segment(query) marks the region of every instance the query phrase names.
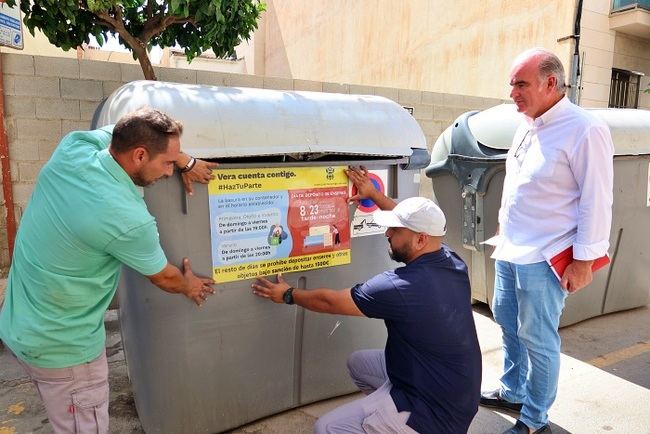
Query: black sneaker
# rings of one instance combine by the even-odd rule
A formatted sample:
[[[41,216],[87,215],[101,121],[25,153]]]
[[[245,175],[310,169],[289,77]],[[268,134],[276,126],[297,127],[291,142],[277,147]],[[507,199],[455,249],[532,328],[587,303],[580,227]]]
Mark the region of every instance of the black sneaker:
[[[505,400],[500,397],[500,389],[489,391],[485,391],[481,393],[480,404],[487,407],[491,407],[514,412],[520,412],[522,407],[522,403],[513,403]]]
[[[528,426],[521,421],[517,420],[514,426],[508,430],[503,432],[502,434],[529,434],[529,430]],[[547,424],[533,432],[533,434],[552,434],[551,427]]]

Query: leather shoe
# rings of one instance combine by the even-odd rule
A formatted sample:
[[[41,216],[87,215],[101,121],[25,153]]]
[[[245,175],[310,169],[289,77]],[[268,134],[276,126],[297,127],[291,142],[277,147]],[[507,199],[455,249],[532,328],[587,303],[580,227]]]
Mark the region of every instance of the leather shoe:
[[[528,426],[521,421],[517,420],[514,426],[508,430],[503,432],[502,434],[529,434],[529,430]],[[550,427],[548,424],[543,426],[537,430],[532,433],[534,434],[553,434]]]
[[[522,403],[513,403],[501,398],[499,389],[490,391],[486,391],[481,393],[480,404],[487,407],[492,407],[505,410],[516,412],[520,412],[522,407]]]

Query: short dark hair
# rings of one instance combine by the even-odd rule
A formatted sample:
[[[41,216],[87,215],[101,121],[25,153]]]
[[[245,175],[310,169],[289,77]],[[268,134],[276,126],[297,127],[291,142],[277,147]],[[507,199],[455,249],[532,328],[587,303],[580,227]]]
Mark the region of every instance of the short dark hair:
[[[148,107],[143,107],[123,116],[114,126],[111,143],[111,148],[118,153],[123,153],[128,151],[137,147],[144,147],[152,157],[167,150],[170,137],[182,135],[183,127],[181,122],[173,119],[169,116],[159,110]]]

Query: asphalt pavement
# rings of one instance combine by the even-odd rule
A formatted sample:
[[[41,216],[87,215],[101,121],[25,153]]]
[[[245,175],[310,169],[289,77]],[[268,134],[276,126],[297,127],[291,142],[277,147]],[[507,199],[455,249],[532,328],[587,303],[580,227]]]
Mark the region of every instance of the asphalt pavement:
[[[563,349],[558,397],[550,412],[553,434],[572,433],[579,434],[618,433],[650,434],[650,305],[589,320],[562,329]],[[0,346],[0,434],[37,433],[52,433],[43,407],[36,391],[19,366],[11,360],[5,348]],[[110,372],[111,394],[110,399],[111,433],[144,433],[137,417],[121,344],[117,311],[109,311],[106,316],[107,338],[107,350]],[[311,433],[315,419],[331,409],[362,395],[354,394],[320,402],[281,413],[233,430],[232,434],[270,434]],[[483,356],[483,386],[487,389],[497,385],[501,367],[500,331],[485,305],[476,305],[475,318]],[[470,434],[501,433],[515,422],[513,416],[481,407],[469,430]]]

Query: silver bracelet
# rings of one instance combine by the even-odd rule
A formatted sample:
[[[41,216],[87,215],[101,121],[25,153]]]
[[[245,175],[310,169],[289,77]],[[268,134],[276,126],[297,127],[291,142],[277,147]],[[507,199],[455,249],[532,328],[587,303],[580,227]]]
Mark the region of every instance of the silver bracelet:
[[[190,159],[186,165],[181,169],[180,170],[181,173],[185,173],[191,171],[194,167],[196,163],[196,159],[194,157],[190,157]]]

